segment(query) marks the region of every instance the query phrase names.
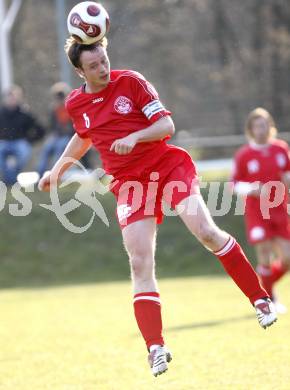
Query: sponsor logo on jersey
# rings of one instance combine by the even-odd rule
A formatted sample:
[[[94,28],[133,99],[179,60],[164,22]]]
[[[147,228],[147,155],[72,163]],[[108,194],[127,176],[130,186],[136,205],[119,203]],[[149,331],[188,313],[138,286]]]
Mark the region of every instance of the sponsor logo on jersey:
[[[133,108],[133,104],[131,100],[128,98],[124,96],[120,96],[115,100],[114,107],[115,109],[118,113],[123,114],[127,114],[131,112]]]
[[[103,101],[105,99],[102,97],[94,99],[92,101],[93,104],[98,103]]]
[[[259,170],[259,161],[255,159],[251,160],[247,163],[248,172],[251,173],[257,173]]]

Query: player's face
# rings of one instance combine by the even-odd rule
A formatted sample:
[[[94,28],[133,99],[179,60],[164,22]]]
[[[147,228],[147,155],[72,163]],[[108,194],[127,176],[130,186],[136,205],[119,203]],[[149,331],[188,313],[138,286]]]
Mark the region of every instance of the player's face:
[[[260,117],[253,120],[251,129],[253,138],[255,142],[259,144],[263,144],[267,143],[269,138],[270,130],[269,124],[267,120],[261,117]]]
[[[110,64],[106,49],[100,46],[93,51],[85,51],[81,53],[80,60],[83,68],[78,70],[82,77],[84,77],[87,82],[87,84],[97,90],[103,88],[109,83],[110,79]]]

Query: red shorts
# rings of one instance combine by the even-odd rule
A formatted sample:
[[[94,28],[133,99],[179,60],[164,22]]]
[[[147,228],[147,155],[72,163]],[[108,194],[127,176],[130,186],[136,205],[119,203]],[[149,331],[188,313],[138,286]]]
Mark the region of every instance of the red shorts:
[[[117,200],[117,208],[116,213],[121,229],[132,223],[148,217],[156,217],[157,223],[161,223],[163,218],[164,212],[162,201],[166,202],[173,209],[184,199],[190,195],[199,193],[199,189],[196,168],[190,156],[186,151],[176,148],[176,151],[171,150],[168,154],[165,154],[159,162],[144,173],[142,177],[136,178],[129,176],[120,180],[114,180],[111,185],[111,190],[114,194]]]
[[[260,211],[256,213],[251,213],[251,215],[246,215],[246,223],[247,239],[250,244],[254,244],[275,238],[276,237],[281,237],[290,240],[290,221],[289,216],[286,209],[283,208],[271,209],[270,219],[264,219]]]

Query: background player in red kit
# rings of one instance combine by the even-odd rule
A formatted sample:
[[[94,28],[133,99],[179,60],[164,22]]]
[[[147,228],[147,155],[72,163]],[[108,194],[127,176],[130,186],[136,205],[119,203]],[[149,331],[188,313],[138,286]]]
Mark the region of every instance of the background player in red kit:
[[[125,246],[130,261],[134,293],[134,310],[137,323],[149,350],[149,361],[153,375],[157,376],[167,370],[167,364],[171,359],[171,355],[165,346],[163,338],[160,299],[154,269],[154,258],[156,234],[156,223],[162,220],[161,198],[163,197],[177,212],[187,227],[198,239],[204,245],[217,256],[228,273],[254,306],[260,325],[265,328],[276,321],[276,315],[272,304],[266,292],[259,283],[258,277],[235,239],[215,225],[200,194],[196,176],[195,166],[187,152],[174,146],[167,145],[165,140],[174,133],[174,126],[169,111],[164,108],[154,88],[137,72],[125,70],[110,70],[110,65],[106,49],[107,43],[105,39],[89,46],[79,44],[70,38],[65,46],[69,59],[79,75],[85,80],[85,84],[71,93],[67,100],[67,109],[73,121],[76,133],[49,175],[42,178],[39,184],[39,189],[46,190],[56,184],[62,174],[71,165],[65,162],[66,157],[80,159],[92,145],[99,151],[105,171],[114,176],[112,191],[115,195],[118,203],[117,212]]]
[[[246,134],[249,139],[249,143],[238,150],[235,156],[235,167],[233,179],[237,193],[247,194],[245,214],[245,218],[248,241],[255,247],[258,263],[257,271],[264,287],[275,302],[275,293],[273,297],[273,286],[287,271],[290,261],[290,222],[287,210],[288,190],[290,182],[290,163],[288,146],[286,142],[275,139],[277,130],[273,119],[267,111],[258,107],[249,114],[246,124]],[[263,210],[263,199],[268,198],[273,205],[269,210]],[[280,184],[279,188],[271,188],[271,182]],[[282,305],[277,303],[277,309],[283,310]],[[267,182],[267,186],[261,187]]]

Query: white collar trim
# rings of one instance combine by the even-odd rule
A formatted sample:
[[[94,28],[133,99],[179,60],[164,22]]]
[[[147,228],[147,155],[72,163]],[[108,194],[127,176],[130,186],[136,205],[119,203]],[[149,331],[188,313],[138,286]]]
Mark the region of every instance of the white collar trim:
[[[269,143],[261,144],[259,144],[253,141],[250,141],[249,143],[250,147],[256,150],[262,150],[267,148],[271,145]]]

